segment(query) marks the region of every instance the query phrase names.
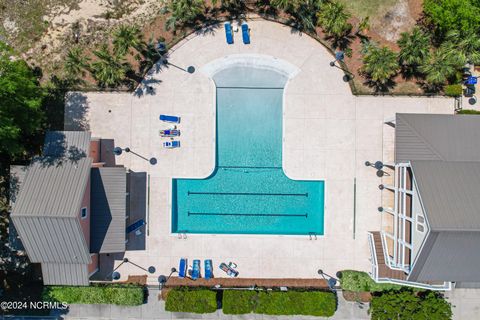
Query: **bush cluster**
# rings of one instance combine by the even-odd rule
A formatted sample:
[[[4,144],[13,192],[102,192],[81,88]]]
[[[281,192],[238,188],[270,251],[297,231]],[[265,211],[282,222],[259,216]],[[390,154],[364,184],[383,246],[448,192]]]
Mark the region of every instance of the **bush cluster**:
[[[359,271],[350,270],[346,270],[341,272],[342,275],[340,280],[342,289],[347,291],[360,292],[378,292],[392,290],[399,290],[404,287],[398,285],[390,284],[386,284],[376,283],[367,273]]]
[[[83,287],[75,286],[45,286],[43,293],[43,298],[45,301],[62,302],[69,304],[111,304],[129,306],[134,306],[143,304],[144,300],[144,288],[140,286],[135,286],[131,285],[127,286],[111,285],[92,285]]]
[[[169,291],[166,299],[165,310],[173,312],[205,313],[214,313],[217,309],[217,305],[216,292],[206,289],[175,288]]]
[[[480,115],[480,111],[471,109],[465,109],[461,110],[457,112],[458,114],[475,115]]]
[[[289,291],[285,292],[273,291],[247,291],[227,290],[223,292],[223,312],[226,314],[239,314],[254,313],[272,315],[307,315],[329,317],[335,313],[336,307],[336,297],[332,292],[312,291]]]
[[[454,84],[450,85],[446,85],[444,91],[446,96],[455,97],[461,96],[463,91],[462,86],[463,85],[457,84]]]
[[[414,292],[411,290],[404,290],[399,292],[392,291],[383,293],[378,296],[374,296],[371,302],[369,311],[372,320],[404,319],[449,320],[452,318],[451,304],[446,301],[440,293],[430,291]]]

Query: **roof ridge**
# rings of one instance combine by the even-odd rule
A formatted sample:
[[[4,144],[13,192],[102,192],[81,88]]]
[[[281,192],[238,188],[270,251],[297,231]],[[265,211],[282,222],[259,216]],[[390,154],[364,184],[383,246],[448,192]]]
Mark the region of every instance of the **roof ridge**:
[[[399,114],[399,115],[403,120],[405,125],[408,126],[408,127],[427,148],[438,157],[439,157],[439,160],[446,161],[444,157],[429,143],[428,142],[418,131],[413,128],[410,124],[403,116],[403,114]]]

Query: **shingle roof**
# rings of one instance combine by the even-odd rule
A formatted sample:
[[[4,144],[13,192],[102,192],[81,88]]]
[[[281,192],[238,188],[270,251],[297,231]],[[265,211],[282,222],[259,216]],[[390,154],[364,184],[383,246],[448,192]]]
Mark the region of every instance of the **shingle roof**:
[[[90,244],[91,252],[106,253],[125,252],[126,209],[126,171],[124,167],[101,167],[92,169],[91,180],[91,221]]]
[[[470,161],[480,161],[480,132],[479,128],[480,120],[480,115],[447,115],[425,114],[397,114],[395,128],[395,161],[400,162],[418,160]]]

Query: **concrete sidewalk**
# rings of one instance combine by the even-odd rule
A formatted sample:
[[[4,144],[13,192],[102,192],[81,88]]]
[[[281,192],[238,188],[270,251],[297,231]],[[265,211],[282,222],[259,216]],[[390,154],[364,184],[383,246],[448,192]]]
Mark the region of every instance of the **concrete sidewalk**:
[[[148,302],[142,306],[134,307],[127,307],[111,305],[70,305],[68,313],[62,317],[65,319],[74,320],[101,319],[105,320],[110,319],[114,320],[123,319],[157,319],[161,320],[174,319],[213,319],[244,320],[253,319],[258,320],[263,319],[267,320],[286,319],[311,320],[327,319],[322,317],[298,316],[269,316],[258,314],[249,314],[236,316],[226,315],[220,310],[214,313],[210,314],[171,313],[165,311],[165,303],[157,299],[160,290],[150,288]],[[361,306],[355,303],[345,301],[340,291],[338,294],[338,307],[334,316],[328,319],[343,320],[354,320],[371,319],[367,313],[368,307],[368,303]]]

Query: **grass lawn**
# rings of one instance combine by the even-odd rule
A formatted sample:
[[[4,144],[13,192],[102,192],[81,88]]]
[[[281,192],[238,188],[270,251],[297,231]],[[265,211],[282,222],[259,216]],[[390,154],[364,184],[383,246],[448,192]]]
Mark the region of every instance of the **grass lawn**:
[[[351,14],[359,18],[364,18],[368,16],[372,19],[374,19],[378,16],[383,14],[388,8],[393,6],[399,1],[395,0],[357,0],[353,1],[349,0],[338,0],[339,2],[344,4]]]

